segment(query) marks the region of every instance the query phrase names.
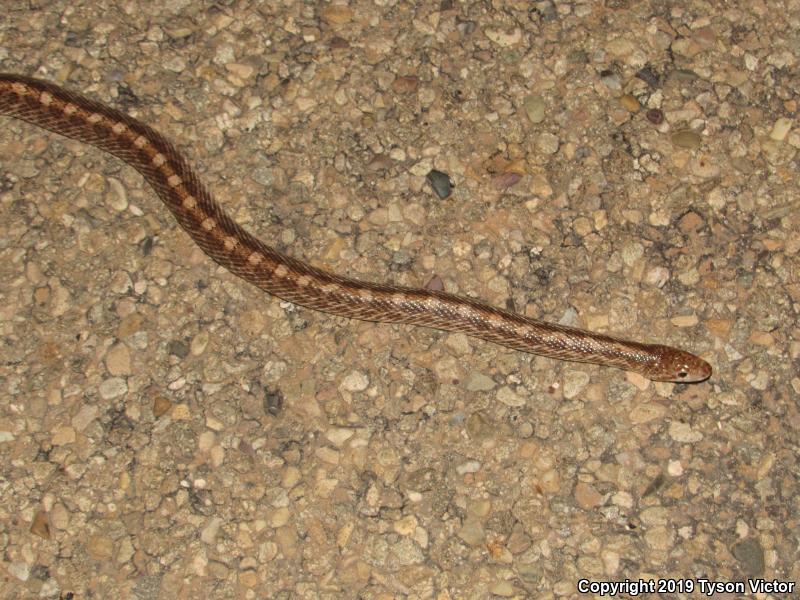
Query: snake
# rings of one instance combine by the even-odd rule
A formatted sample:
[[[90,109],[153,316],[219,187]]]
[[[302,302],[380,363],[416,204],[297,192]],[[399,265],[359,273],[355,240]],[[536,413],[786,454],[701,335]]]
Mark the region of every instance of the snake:
[[[47,81],[18,74],[0,73],[0,115],[12,117],[98,148],[118,158],[137,170],[155,191],[182,228],[207,255],[225,269],[271,295],[300,306],[348,318],[377,322],[405,324],[461,333],[524,352],[562,360],[597,364],[636,373],[654,381],[694,383],[709,379],[713,369],[705,360],[687,351],[661,344],[639,342],[539,320],[428,286],[416,288],[366,281],[336,274],[290,256],[250,234],[227,214],[174,145],[149,125],[107,105]]]

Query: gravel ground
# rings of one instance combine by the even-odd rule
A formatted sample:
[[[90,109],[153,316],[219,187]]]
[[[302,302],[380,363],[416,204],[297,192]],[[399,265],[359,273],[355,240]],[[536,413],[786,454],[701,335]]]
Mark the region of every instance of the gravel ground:
[[[414,286],[434,284],[533,316],[691,349],[715,366],[711,381],[693,386],[654,383],[621,371],[530,356],[455,334],[339,319],[272,299],[216,266],[197,249],[134,169],[90,147],[0,117],[0,596],[4,598],[436,598],[601,598],[599,582],[654,581],[660,598],[695,597],[703,582],[800,581],[800,411],[798,117],[800,2],[573,2],[406,2],[395,0],[336,2],[33,0],[5,5],[0,26],[0,70],[47,78],[137,115],[176,142],[237,221],[273,245],[339,273]],[[435,168],[455,184],[450,197],[439,198],[425,180]],[[788,584],[756,598],[787,598]]]

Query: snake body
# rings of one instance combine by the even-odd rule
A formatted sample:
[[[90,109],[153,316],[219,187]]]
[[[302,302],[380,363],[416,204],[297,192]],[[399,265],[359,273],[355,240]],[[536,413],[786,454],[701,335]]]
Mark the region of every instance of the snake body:
[[[161,134],[142,122],[114,109],[49,82],[14,74],[0,74],[0,114],[18,118],[40,127],[95,146],[121,159],[141,173],[184,229],[206,254],[229,271],[271,294],[293,303],[317,310],[361,320],[410,324],[463,333],[518,350],[563,360],[594,363],[637,372],[653,380],[687,382],[703,381],[711,375],[711,366],[697,356],[669,346],[641,343],[536,320],[468,298],[430,289],[417,289],[362,281],[334,274],[288,256],[257,239],[232,220],[201,182],[184,157]]]

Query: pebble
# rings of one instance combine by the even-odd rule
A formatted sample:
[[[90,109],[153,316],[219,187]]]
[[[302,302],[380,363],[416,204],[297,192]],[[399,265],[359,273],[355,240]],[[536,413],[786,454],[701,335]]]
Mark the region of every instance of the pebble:
[[[506,30],[488,27],[484,30],[486,37],[495,43],[502,47],[508,47],[518,44],[522,38],[522,32],[520,28],[516,27],[510,30]]]
[[[348,428],[338,427],[329,429],[325,434],[326,439],[327,439],[337,447],[343,446],[354,434],[354,430]]]
[[[515,392],[508,386],[504,386],[497,391],[497,400],[506,405],[512,407],[520,407],[526,405],[526,399]]]
[[[585,388],[589,384],[590,380],[589,374],[583,371],[574,371],[570,370],[565,373],[564,379],[563,394],[566,399],[571,399],[577,397]]]
[[[363,372],[353,370],[342,381],[342,388],[350,392],[361,392],[367,389],[369,383],[369,379]]]
[[[115,546],[114,541],[109,537],[104,535],[97,534],[89,536],[86,546],[87,552],[92,559],[99,561],[107,561],[111,559],[113,555]]]
[[[77,432],[83,432],[94,420],[99,412],[98,406],[91,404],[86,404],[81,407],[76,415],[71,419],[71,423]]]
[[[404,536],[410,536],[415,533],[418,526],[418,521],[416,517],[412,515],[408,515],[393,523],[393,530],[397,533]]]
[[[772,140],[779,141],[783,141],[787,136],[792,127],[793,123],[791,119],[784,117],[782,117],[776,120],[769,135]]]
[[[214,543],[218,534],[223,521],[220,517],[212,517],[200,532],[200,540],[205,544],[209,545]]]
[[[595,487],[590,484],[583,482],[578,482],[574,491],[574,496],[577,503],[583,510],[588,510],[600,505],[603,501],[603,495],[598,492]]]
[[[649,121],[655,125],[660,125],[664,120],[664,113],[659,109],[654,108],[650,109],[646,112],[646,117]]]
[[[98,389],[100,396],[103,400],[110,400],[124,395],[127,391],[127,383],[123,378],[117,377],[112,377],[103,381],[100,385]]]
[[[683,443],[694,443],[702,440],[704,436],[700,431],[693,430],[689,424],[678,421],[671,421],[669,427],[669,436],[675,441]]]
[[[537,124],[543,122],[545,117],[546,104],[543,98],[538,95],[531,95],[526,97],[523,104],[524,109],[528,118],[532,123]]]
[[[670,321],[675,327],[680,328],[694,327],[698,324],[699,320],[696,315],[692,314],[693,315],[682,315],[671,318]]]
[[[641,106],[637,98],[631,94],[625,94],[620,97],[620,104],[628,111],[632,113],[638,112]]]
[[[458,465],[456,468],[456,472],[460,475],[463,475],[469,473],[474,473],[479,471],[481,467],[480,462],[476,461],[468,461]]]
[[[76,432],[74,428],[70,426],[59,426],[54,428],[51,440],[52,445],[56,446],[60,446],[74,443],[77,438]]]
[[[168,412],[172,406],[172,404],[169,400],[164,397],[160,395],[156,395],[153,400],[153,413],[156,418],[158,418],[162,416]]]
[[[694,149],[699,148],[702,142],[702,137],[696,132],[689,130],[682,130],[672,134],[671,139],[673,144],[678,147],[688,149]]]
[[[447,174],[437,170],[430,170],[426,176],[426,180],[437,195],[441,199],[447,198],[451,195],[453,186],[449,176]]]
[[[713,160],[710,155],[696,156],[690,161],[689,166],[691,173],[696,176],[703,179],[713,179],[719,177],[720,173],[720,168],[716,161]]]
[[[354,13],[352,9],[345,5],[331,5],[325,7],[321,12],[322,19],[330,24],[335,25],[342,25],[348,23],[353,19]]]
[[[106,204],[118,212],[122,212],[128,208],[128,200],[126,188],[117,178],[108,178],[107,180],[109,188],[108,192],[105,196],[105,200]]]
[[[465,383],[465,386],[468,391],[490,391],[496,387],[496,383],[493,379],[482,373],[476,372],[472,372],[468,377]]]
[[[458,532],[458,537],[462,539],[467,544],[474,547],[482,546],[485,538],[485,532],[482,523],[474,517],[468,517],[463,523]]]
[[[110,348],[106,354],[105,360],[107,369],[111,375],[117,376],[130,375],[131,371],[130,351],[126,345],[121,343],[117,343]]]
[[[406,94],[415,93],[419,87],[420,82],[418,77],[414,76],[402,76],[396,78],[392,83],[392,90],[399,94]]]
[[[603,84],[610,89],[614,91],[620,91],[622,87],[620,79],[618,75],[612,71],[608,70],[600,71],[600,78]]]
[[[765,569],[765,564],[764,549],[758,540],[754,538],[746,538],[735,543],[732,548],[732,553],[742,566],[745,574],[749,577],[763,577]]]
[[[663,405],[655,403],[639,403],[632,408],[628,416],[631,423],[637,424],[641,424],[653,421],[659,421],[665,417],[667,412],[666,408]]]
[[[541,153],[547,155],[555,154],[558,150],[560,142],[557,136],[548,132],[540,134],[536,139],[535,144],[537,150]]]
[[[502,597],[510,597],[514,596],[517,592],[514,587],[510,582],[506,581],[500,581],[493,584],[490,589],[491,594]]]
[[[45,540],[49,540],[51,536],[48,516],[46,511],[40,510],[35,515],[31,525],[30,531]]]
[[[467,418],[465,426],[467,431],[471,438],[476,439],[480,439],[488,437],[492,431],[491,425],[480,412],[473,413]]]
[[[30,568],[27,563],[20,561],[14,561],[7,564],[6,562],[8,573],[19,581],[26,582],[30,577]]]

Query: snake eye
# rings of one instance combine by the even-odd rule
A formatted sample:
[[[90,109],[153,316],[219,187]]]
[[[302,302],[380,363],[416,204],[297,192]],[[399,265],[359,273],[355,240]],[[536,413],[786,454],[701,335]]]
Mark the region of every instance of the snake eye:
[[[688,372],[686,370],[682,370],[677,373],[677,374],[679,378],[685,378],[688,376]]]

